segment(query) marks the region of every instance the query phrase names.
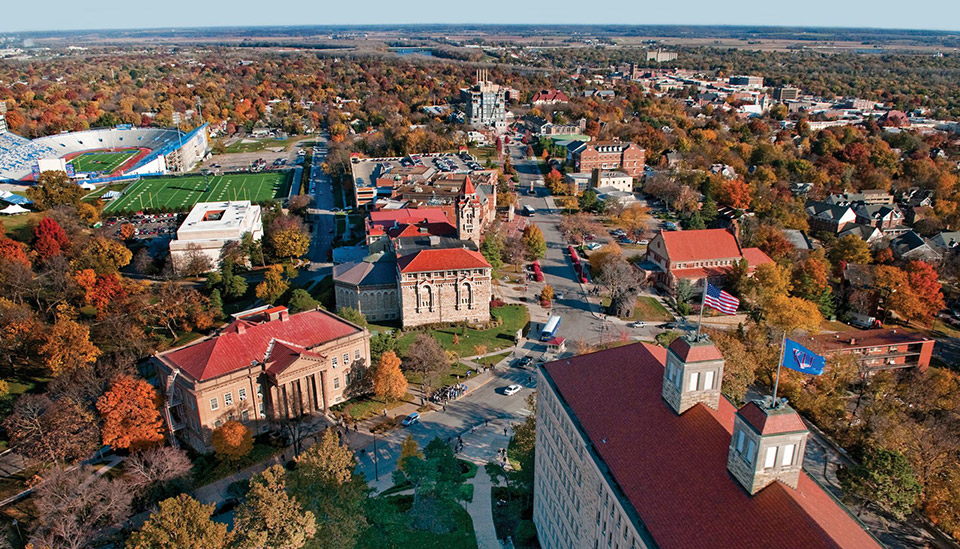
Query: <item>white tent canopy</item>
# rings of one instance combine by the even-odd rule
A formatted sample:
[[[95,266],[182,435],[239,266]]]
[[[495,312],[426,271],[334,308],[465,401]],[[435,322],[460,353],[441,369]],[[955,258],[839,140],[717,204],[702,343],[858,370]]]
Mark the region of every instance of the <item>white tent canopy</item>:
[[[29,213],[27,212],[31,211],[18,205],[11,205],[1,210],[0,209],[0,214],[9,215],[25,213]]]

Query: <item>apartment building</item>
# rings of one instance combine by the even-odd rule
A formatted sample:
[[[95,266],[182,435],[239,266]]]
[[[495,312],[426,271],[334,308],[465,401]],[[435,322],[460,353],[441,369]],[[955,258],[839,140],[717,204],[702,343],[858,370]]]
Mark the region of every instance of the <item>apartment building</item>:
[[[881,547],[854,516],[802,469],[808,432],[802,420],[788,404],[767,399],[736,408],[719,393],[725,361],[710,339],[685,336],[666,349],[642,342],[543,364],[539,369],[533,518],[541,547],[548,549],[616,548],[765,547],[794,548]]]
[[[466,123],[476,128],[487,127],[502,132],[506,130],[506,120],[505,97],[506,89],[487,80],[488,74],[484,68],[477,72],[477,84],[469,88],[460,89],[461,99],[465,103]]]
[[[853,354],[862,370],[873,372],[884,370],[916,367],[925,370],[929,365],[935,344],[935,340],[916,333],[899,329],[888,329],[859,330],[849,332],[820,334],[808,337],[810,348],[828,354]]]
[[[645,151],[634,143],[614,141],[589,142],[575,141],[568,146],[568,160],[574,165],[576,172],[590,172],[595,169],[605,171],[620,170],[633,177],[639,177],[643,171],[645,160]]]
[[[254,433],[269,431],[271,422],[289,418],[328,413],[331,406],[346,400],[353,370],[366,367],[370,364],[369,331],[320,308],[291,315],[284,306],[258,308],[235,316],[232,322],[211,337],[154,355],[151,361],[157,372],[159,384],[164,401],[164,415],[169,435],[201,452],[210,451],[212,431],[229,420],[240,420]]]

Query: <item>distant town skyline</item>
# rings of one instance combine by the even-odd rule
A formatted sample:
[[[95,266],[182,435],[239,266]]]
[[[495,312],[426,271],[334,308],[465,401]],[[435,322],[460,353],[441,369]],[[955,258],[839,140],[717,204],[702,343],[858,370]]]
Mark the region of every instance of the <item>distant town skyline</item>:
[[[673,3],[650,3],[641,6],[627,0],[608,0],[602,10],[583,9],[581,1],[561,0],[544,5],[503,0],[488,0],[481,9],[463,9],[439,0],[412,0],[405,2],[370,0],[361,7],[351,3],[331,3],[313,8],[303,4],[283,1],[266,4],[247,0],[203,2],[168,0],[155,9],[123,9],[112,3],[79,5],[65,0],[48,0],[42,6],[26,2],[15,2],[5,7],[0,23],[0,32],[105,29],[128,29],[232,26],[466,24],[578,24],[802,26],[936,30],[960,30],[960,3],[950,0],[921,0],[910,4],[910,12],[922,17],[905,17],[903,6],[888,0],[847,0],[830,4],[828,9],[811,8],[804,10],[725,9],[709,0],[687,0],[680,9]]]

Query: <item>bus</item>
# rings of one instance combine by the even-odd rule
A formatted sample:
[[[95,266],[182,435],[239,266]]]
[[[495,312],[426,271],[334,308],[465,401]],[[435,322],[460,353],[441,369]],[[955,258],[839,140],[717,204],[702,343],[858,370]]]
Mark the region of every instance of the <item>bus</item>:
[[[523,211],[526,216],[530,217],[534,216],[535,212],[535,210],[532,206],[528,205],[524,205],[523,207]]]
[[[545,325],[541,333],[540,340],[545,341],[549,340],[555,337],[557,332],[559,329],[561,321],[561,316],[556,315],[551,317]]]

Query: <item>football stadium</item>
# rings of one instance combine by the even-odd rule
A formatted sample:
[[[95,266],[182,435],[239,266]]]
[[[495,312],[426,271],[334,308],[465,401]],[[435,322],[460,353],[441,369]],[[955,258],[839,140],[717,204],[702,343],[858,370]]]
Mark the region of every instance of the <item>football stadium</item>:
[[[207,124],[188,132],[182,132],[176,129],[140,128],[127,125],[51,135],[31,140],[6,131],[0,131],[0,181],[27,182],[35,180],[41,171],[62,170],[75,178],[93,183],[106,181],[123,176],[163,175],[188,171],[203,159],[209,148]]]

